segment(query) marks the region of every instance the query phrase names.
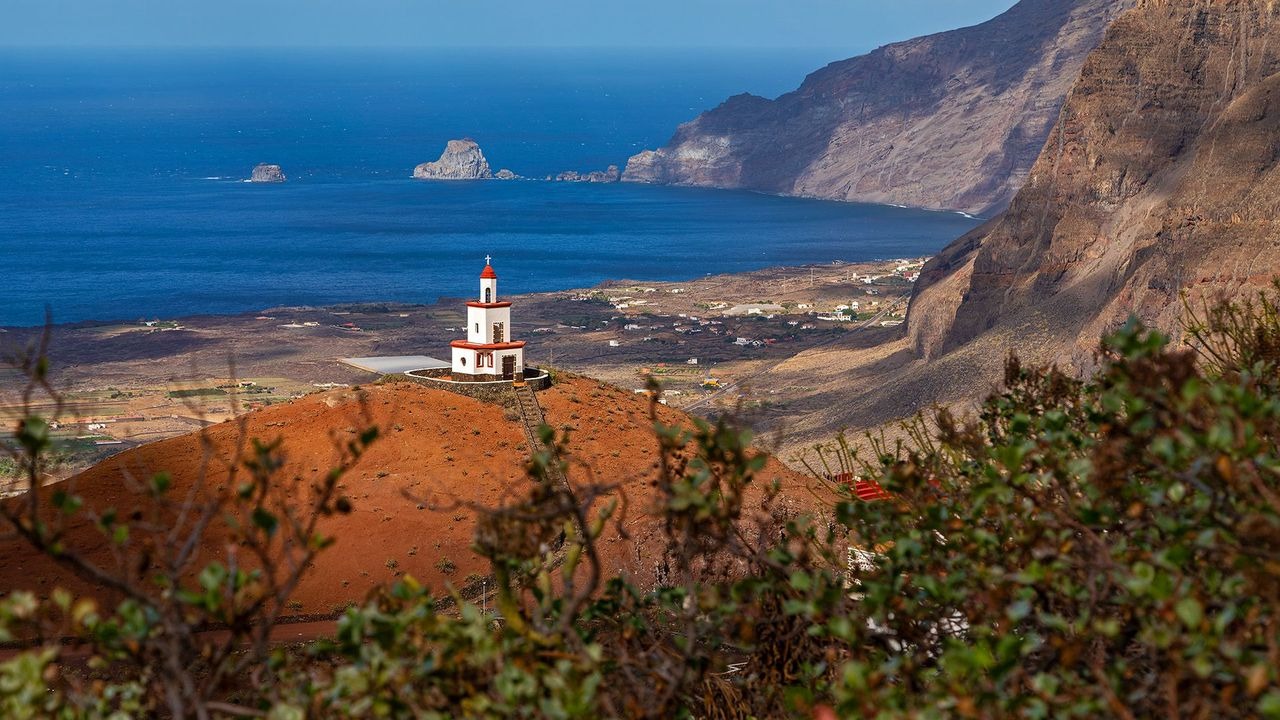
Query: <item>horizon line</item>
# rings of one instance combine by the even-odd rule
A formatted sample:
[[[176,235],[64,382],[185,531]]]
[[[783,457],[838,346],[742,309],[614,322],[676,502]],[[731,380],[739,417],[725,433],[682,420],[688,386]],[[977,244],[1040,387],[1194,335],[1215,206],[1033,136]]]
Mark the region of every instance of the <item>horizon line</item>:
[[[175,50],[289,50],[293,49],[342,50],[468,50],[491,51],[526,50],[718,50],[753,51],[861,52],[841,46],[779,45],[644,45],[640,44],[604,45],[573,44],[567,45],[536,44],[520,45],[407,45],[331,44],[153,44],[96,44],[22,43],[18,44],[0,44],[0,50],[49,49]]]

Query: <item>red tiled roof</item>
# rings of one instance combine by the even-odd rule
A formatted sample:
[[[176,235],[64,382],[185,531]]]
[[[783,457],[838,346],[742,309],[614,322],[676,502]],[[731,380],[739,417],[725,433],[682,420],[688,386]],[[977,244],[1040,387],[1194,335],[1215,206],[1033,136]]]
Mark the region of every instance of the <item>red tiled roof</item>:
[[[892,495],[878,483],[874,481],[857,479],[853,473],[841,473],[829,477],[832,481],[851,486],[855,496],[862,501],[871,502],[891,499]]]
[[[496,273],[491,265],[487,263],[482,272],[480,276],[481,279],[497,279]]]

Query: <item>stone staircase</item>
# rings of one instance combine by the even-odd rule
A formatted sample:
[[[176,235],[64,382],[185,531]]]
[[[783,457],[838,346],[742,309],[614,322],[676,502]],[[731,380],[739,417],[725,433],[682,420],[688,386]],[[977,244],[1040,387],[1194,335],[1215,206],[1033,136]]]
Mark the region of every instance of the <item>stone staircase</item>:
[[[545,417],[532,388],[523,382],[517,382],[512,385],[517,403],[517,407],[531,455],[548,449],[539,437],[538,428],[545,423]],[[552,479],[567,487],[567,479],[558,469],[552,469]]]
[[[545,422],[544,415],[533,391],[527,384],[513,382],[513,389],[517,403],[517,409],[520,415],[524,431],[532,453],[545,449],[538,436],[538,428]]]

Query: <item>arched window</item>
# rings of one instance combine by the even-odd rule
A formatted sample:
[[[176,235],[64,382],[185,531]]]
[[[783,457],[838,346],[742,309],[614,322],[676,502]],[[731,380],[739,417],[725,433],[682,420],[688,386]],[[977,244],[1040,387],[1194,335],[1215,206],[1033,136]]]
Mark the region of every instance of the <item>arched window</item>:
[[[465,367],[467,364],[467,360],[465,356],[460,358],[460,361],[461,365]]]
[[[487,287],[485,289],[485,294],[484,303],[492,303],[492,289]]]

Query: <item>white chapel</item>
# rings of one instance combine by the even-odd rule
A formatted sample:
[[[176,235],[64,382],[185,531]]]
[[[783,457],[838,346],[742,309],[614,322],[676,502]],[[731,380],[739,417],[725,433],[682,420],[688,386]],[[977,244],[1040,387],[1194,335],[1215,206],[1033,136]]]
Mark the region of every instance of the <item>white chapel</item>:
[[[511,327],[511,302],[500,301],[497,292],[497,275],[491,264],[491,257],[485,256],[486,264],[480,275],[478,300],[467,302],[467,339],[452,341],[452,380],[476,382],[507,380],[522,381],[524,377],[524,341],[513,341]]]

